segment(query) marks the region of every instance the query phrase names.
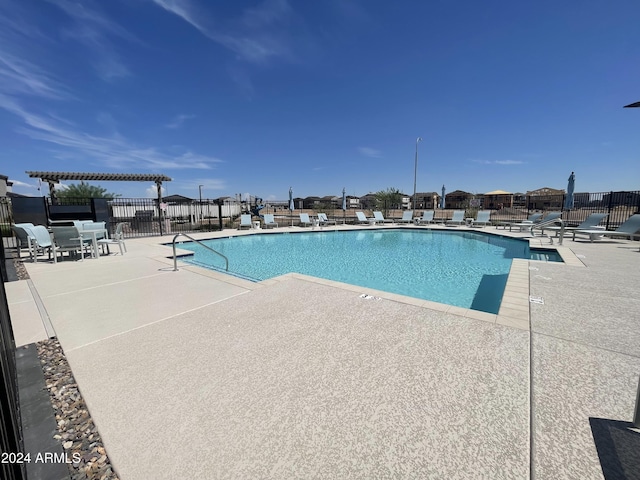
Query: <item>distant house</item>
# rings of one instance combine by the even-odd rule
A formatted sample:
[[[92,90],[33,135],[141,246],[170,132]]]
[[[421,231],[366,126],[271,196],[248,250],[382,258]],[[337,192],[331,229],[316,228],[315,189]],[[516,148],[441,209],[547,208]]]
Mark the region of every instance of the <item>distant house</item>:
[[[527,204],[529,209],[543,210],[553,208],[557,208],[561,209],[563,207],[565,190],[554,189],[548,187],[544,187],[536,190],[526,192]]]
[[[321,203],[328,206],[335,208],[341,207],[341,204],[342,198],[337,196],[332,196],[331,195],[327,196],[321,197]]]
[[[171,195],[169,196],[163,197],[163,202],[170,204],[173,203],[190,203],[194,201],[194,199],[189,198],[185,196],[179,195]]]
[[[359,197],[353,196],[346,196],[346,201],[348,210],[349,209],[357,209],[361,208],[360,199]]]
[[[430,210],[435,208],[439,205],[440,199],[440,195],[436,192],[416,192],[416,204],[414,208],[416,210],[424,209],[425,210]]]
[[[449,209],[464,209],[470,206],[470,201],[474,198],[474,194],[460,190],[456,190],[445,195],[445,207]]]
[[[509,208],[513,207],[514,197],[512,193],[506,191],[500,190],[496,190],[494,191],[488,192],[483,195],[483,208],[488,209],[494,209]]]
[[[312,209],[318,205],[322,202],[321,198],[316,196],[310,196],[303,199],[303,208],[306,209]]]
[[[373,193],[369,193],[365,195],[360,197],[360,200],[361,208],[366,209],[374,209],[376,205],[376,198],[374,194]]]

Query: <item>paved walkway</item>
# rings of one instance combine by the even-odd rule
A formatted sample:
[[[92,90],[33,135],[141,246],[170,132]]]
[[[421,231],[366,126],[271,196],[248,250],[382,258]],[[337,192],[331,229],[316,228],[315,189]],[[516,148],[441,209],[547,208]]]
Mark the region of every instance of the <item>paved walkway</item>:
[[[537,479],[600,479],[622,470],[631,479],[640,463],[638,449],[629,449],[640,435],[627,428],[633,413],[640,362],[639,252],[637,242],[609,241],[599,243],[565,240],[565,254],[575,266],[531,261],[514,275],[514,296],[528,273],[529,294],[542,297],[544,304],[530,304],[530,328],[498,321],[502,315],[473,317],[459,309],[376,292],[383,300],[365,300],[359,295],[366,290],[293,274],[256,284],[187,265],[173,273],[169,249],[156,238],[127,240],[128,253],[77,262],[27,264],[33,288],[25,281],[6,284],[17,343],[24,344],[46,338],[52,328],[58,336],[114,466],[123,480],[157,478],[527,478],[534,472]]]

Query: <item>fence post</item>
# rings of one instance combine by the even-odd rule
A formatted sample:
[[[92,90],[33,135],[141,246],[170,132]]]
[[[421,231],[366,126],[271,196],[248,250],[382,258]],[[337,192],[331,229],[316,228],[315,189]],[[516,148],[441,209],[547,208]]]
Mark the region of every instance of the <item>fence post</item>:
[[[607,210],[607,214],[606,225],[605,230],[609,230],[610,221],[611,217],[611,213],[613,200],[613,191],[611,191],[608,205]]]
[[[637,393],[635,409],[633,420],[633,426],[636,428],[640,428],[640,379],[639,381]]]

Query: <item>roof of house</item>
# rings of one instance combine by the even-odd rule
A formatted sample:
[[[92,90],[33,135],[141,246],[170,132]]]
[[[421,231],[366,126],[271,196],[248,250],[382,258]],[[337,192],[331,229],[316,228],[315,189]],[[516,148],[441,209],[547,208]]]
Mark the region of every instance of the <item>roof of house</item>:
[[[483,195],[510,195],[513,193],[502,190],[496,190],[494,191],[488,192]]]

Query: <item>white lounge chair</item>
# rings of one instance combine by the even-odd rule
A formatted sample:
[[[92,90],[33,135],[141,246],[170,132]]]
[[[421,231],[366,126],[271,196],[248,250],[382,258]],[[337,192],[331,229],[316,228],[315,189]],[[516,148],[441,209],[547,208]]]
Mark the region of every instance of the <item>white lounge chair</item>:
[[[588,216],[582,223],[575,227],[569,227],[565,226],[564,229],[565,233],[571,232],[573,235],[573,240],[575,240],[575,235],[578,230],[587,230],[592,229],[609,215],[605,213],[593,213]],[[541,229],[543,234],[545,230],[554,231],[556,238],[563,227],[556,226],[550,226],[548,227],[544,227]]]
[[[24,248],[28,249],[30,259],[33,260],[33,251],[32,244],[35,243],[35,236],[30,230],[35,226],[31,223],[21,223],[19,224],[14,224],[11,228],[15,235],[17,242],[18,258],[22,257],[21,256],[21,249]]]
[[[446,225],[460,225],[465,222],[464,221],[464,215],[465,211],[463,210],[454,210],[453,215],[451,220],[446,220]]]
[[[375,218],[367,218],[365,215],[362,211],[357,211],[355,212],[356,214],[357,220],[359,224],[367,224],[371,225],[375,224]]]
[[[476,219],[472,220],[471,227],[477,226],[483,226],[483,227],[491,224],[490,219],[491,210],[482,210],[477,212],[477,216]]]
[[[430,211],[423,211],[423,216],[417,220],[417,224],[420,225],[434,223],[434,216],[435,212],[432,210]]]
[[[300,225],[303,226],[308,226],[312,225],[313,222],[310,220],[309,215],[310,214],[305,213],[301,213],[299,214],[300,220]]]
[[[391,219],[385,219],[381,211],[374,211],[373,213],[374,217],[373,217],[376,223],[391,223],[394,221]]]
[[[319,222],[319,225],[324,226],[334,224],[332,225],[336,225],[336,221],[334,220],[329,220],[326,214],[324,213],[319,213],[317,214]]]
[[[512,231],[512,227],[518,227],[521,232],[525,229],[531,229],[532,226],[540,221],[542,214],[540,213],[530,214],[526,221],[508,223],[509,231]]]
[[[577,230],[576,233],[588,235],[591,242],[592,242],[601,236],[623,236],[629,238],[633,241],[636,236],[640,236],[640,214],[634,214],[615,230],[613,231],[599,230],[593,229]]]
[[[405,223],[410,224],[408,223],[413,223],[413,210],[408,210],[403,212],[403,214],[402,218],[397,221],[396,223]]]
[[[251,215],[249,214],[242,214],[241,216],[241,220],[238,228],[240,231],[244,227],[246,227],[250,229],[252,228]]]
[[[275,222],[273,214],[264,214],[263,219],[265,228],[274,227],[278,227],[278,223]]]

